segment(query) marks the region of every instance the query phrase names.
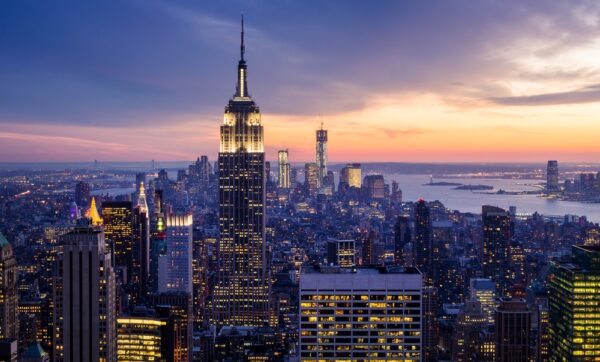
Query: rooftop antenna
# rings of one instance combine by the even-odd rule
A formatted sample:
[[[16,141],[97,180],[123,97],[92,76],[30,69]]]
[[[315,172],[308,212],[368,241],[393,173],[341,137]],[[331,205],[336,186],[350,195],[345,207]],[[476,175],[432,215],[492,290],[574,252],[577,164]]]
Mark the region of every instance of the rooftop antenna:
[[[241,49],[240,47],[241,55],[241,60],[244,60],[245,47],[244,42],[244,22],[243,13],[241,16]]]

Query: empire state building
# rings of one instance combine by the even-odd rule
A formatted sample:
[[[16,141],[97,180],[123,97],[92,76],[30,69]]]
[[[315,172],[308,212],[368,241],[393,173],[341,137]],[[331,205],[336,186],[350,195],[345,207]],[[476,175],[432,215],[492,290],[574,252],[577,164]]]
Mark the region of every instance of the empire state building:
[[[219,228],[217,285],[215,285],[213,299],[213,323],[218,325],[253,326],[263,326],[268,324],[270,287],[268,279],[264,225],[265,221],[265,161],[263,137],[263,129],[259,108],[249,94],[247,84],[247,67],[244,58],[244,32],[242,19],[240,58],[238,65],[236,92],[225,108],[223,124],[220,128],[220,149],[218,161],[219,173]]]

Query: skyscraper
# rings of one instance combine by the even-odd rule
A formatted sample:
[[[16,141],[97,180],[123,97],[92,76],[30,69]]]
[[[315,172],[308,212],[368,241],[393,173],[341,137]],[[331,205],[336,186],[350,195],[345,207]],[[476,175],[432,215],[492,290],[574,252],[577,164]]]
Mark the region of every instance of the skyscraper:
[[[290,172],[291,172],[288,158],[289,156],[288,149],[284,150],[278,150],[278,163],[279,167],[278,182],[278,187],[284,189],[289,189],[291,185]]]
[[[572,246],[572,259],[559,262],[552,263],[549,281],[549,308],[550,336],[549,343],[550,361],[587,361],[598,360],[600,356],[599,328],[600,324],[600,246]]]
[[[356,258],[355,244],[355,240],[349,240],[331,239],[327,241],[327,263],[330,265],[334,265],[342,267],[354,267],[356,264],[355,258]]]
[[[495,320],[494,313],[496,306],[496,286],[493,280],[481,278],[472,278],[470,281],[470,300],[476,300],[480,303],[488,324],[493,324]]]
[[[247,84],[247,69],[244,57],[244,34],[242,21],[241,44],[241,57],[238,64],[238,76],[236,93],[230,100],[225,109],[224,122],[220,129],[221,138],[219,157],[219,232],[217,281],[214,289],[213,302],[213,321],[219,325],[263,326],[268,324],[270,291],[266,258],[265,229],[265,184],[263,130],[259,108],[249,94]]]
[[[107,201],[102,203],[102,215],[104,222],[105,237],[112,246],[115,259],[115,268],[125,268],[128,275],[132,272],[133,235],[133,226],[132,203],[129,201]]]
[[[89,203],[90,199],[90,184],[83,181],[78,181],[75,187],[75,201],[77,205],[81,208],[87,207]]]
[[[319,176],[318,171],[319,173],[318,165],[315,163],[305,163],[305,184],[306,190],[310,196],[314,196],[317,192],[320,185]]]
[[[458,315],[455,323],[453,341],[453,360],[457,362],[475,362],[479,360],[477,357],[482,346],[480,335],[488,326],[486,317],[483,312],[481,305],[477,300],[467,300],[463,308]]]
[[[511,217],[509,213],[503,209],[485,204],[482,208],[483,234],[483,263],[482,261],[483,276],[492,280],[496,283],[497,289],[501,296],[506,295],[508,286],[510,279],[509,263],[511,231]]]
[[[361,164],[357,163],[348,164],[341,170],[340,175],[340,189],[347,187],[361,188]]]
[[[404,253],[404,249],[406,245],[411,242],[411,232],[409,222],[409,218],[406,216],[399,216],[396,223],[394,227],[394,263],[399,266],[405,265],[406,259]]]
[[[364,179],[364,185],[366,189],[367,197],[373,199],[385,199],[385,184],[383,175],[367,175]]]
[[[150,235],[149,212],[148,206],[146,200],[145,185],[141,183],[136,205],[133,214],[133,241],[132,272],[131,280],[136,284],[141,297],[145,296],[149,293],[150,273]]]
[[[323,184],[323,179],[327,176],[328,172],[327,167],[327,147],[328,135],[327,130],[323,129],[323,123],[321,123],[321,128],[316,131],[316,160],[319,186]]]
[[[166,348],[163,338],[164,331],[166,331],[167,321],[160,318],[152,317],[143,317],[133,316],[131,317],[121,317],[117,319],[117,347],[118,361],[166,361],[166,356],[163,356],[162,349]]]
[[[0,232],[0,338],[19,338],[19,322],[17,312],[17,263],[11,245],[4,236]]]
[[[421,360],[421,321],[422,285],[421,274],[414,268],[357,267],[353,268],[326,267],[318,269],[303,268],[300,278],[300,361],[411,361],[416,362]]]
[[[53,316],[54,330],[54,362],[69,362],[116,361],[116,332],[115,277],[112,264],[112,255],[105,242],[105,237],[102,229],[90,225],[86,219],[81,219],[75,230],[62,236],[63,246],[55,268],[53,287],[54,312]]]
[[[421,271],[424,275],[424,279],[428,285],[433,285],[433,275],[434,267],[433,263],[432,224],[430,210],[425,201],[421,199],[417,202],[415,212],[415,243],[414,248],[415,264]]]
[[[549,160],[547,166],[547,179],[546,190],[550,192],[555,192],[560,190],[559,183],[559,174],[558,161],[554,160]]]
[[[193,250],[192,227],[192,214],[176,215],[172,214],[167,216],[166,221],[166,254],[158,258],[159,267],[158,278],[158,292],[163,293],[173,291],[192,293],[192,260]]]
[[[528,308],[525,300],[518,298],[502,298],[498,307],[495,312],[496,350],[496,362],[529,362],[531,354],[531,312]]]

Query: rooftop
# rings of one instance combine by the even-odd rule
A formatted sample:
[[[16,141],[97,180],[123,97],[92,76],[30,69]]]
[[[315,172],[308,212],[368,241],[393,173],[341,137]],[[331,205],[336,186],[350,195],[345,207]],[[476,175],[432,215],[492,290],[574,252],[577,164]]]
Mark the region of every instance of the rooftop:
[[[309,274],[351,274],[366,275],[389,274],[420,274],[420,271],[414,267],[408,267],[390,266],[386,267],[382,266],[358,266],[350,268],[335,266],[302,266],[302,273]]]

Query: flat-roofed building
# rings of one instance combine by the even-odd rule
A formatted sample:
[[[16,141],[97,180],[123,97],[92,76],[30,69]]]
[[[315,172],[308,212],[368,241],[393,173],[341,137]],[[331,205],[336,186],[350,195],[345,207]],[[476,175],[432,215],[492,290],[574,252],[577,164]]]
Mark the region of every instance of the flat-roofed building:
[[[310,268],[303,269],[300,280],[300,361],[337,361],[341,360],[362,361],[421,361],[421,319],[422,275],[416,268],[388,267],[362,267],[350,268],[330,267]]]

